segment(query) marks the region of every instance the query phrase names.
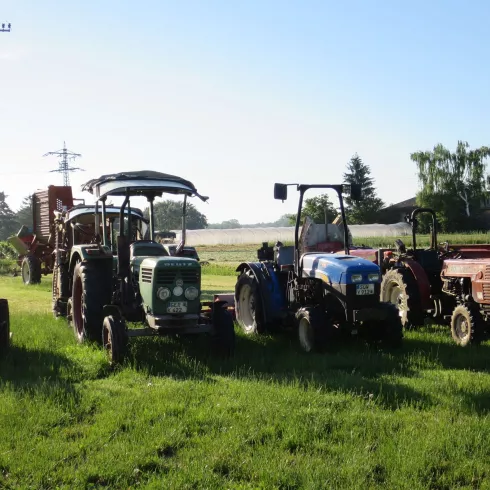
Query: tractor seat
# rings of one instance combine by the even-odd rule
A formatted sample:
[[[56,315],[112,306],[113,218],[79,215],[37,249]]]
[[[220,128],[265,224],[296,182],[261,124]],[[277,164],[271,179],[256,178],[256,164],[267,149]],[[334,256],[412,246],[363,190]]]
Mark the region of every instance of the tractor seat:
[[[142,241],[137,241],[130,244],[130,259],[140,256],[167,256],[169,255],[167,251],[162,244],[149,240]]]
[[[278,266],[286,265],[290,265],[294,263],[294,246],[286,246],[281,245],[274,247],[275,256],[275,260]]]

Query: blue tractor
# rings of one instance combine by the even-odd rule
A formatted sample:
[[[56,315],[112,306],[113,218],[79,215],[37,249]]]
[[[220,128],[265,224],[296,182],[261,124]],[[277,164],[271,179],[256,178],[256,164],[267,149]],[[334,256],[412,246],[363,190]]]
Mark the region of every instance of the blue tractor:
[[[295,246],[284,246],[279,242],[272,248],[266,242],[258,252],[258,262],[241,263],[237,269],[239,274],[235,288],[235,304],[237,320],[245,334],[258,334],[290,326],[297,329],[300,345],[306,352],[322,350],[337,337],[358,335],[372,342],[382,342],[391,347],[401,346],[403,336],[401,320],[396,305],[380,302],[380,290],[381,274],[379,266],[365,259],[349,255],[349,236],[343,202],[343,194],[349,187],[352,200],[361,200],[361,187],[356,185],[313,185],[295,184],[300,194],[295,229]],[[342,221],[341,230],[345,250],[336,253],[314,252],[303,252],[299,245],[299,231],[304,193],[309,189],[333,189],[338,195]],[[274,188],[274,198],[283,201],[287,199],[287,184],[276,184]]]

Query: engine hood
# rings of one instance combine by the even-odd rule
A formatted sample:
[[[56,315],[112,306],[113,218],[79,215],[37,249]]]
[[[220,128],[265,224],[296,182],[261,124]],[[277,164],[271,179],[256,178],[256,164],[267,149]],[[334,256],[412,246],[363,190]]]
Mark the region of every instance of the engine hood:
[[[381,278],[380,268],[372,262],[362,258],[349,255],[324,254],[316,253],[307,253],[302,256],[303,277],[314,277],[322,280],[330,284],[335,283],[349,284],[353,282],[351,278],[353,274],[362,274],[362,281],[355,282],[365,282],[376,283],[380,282]],[[378,280],[373,281],[368,278],[368,274],[379,274]]]

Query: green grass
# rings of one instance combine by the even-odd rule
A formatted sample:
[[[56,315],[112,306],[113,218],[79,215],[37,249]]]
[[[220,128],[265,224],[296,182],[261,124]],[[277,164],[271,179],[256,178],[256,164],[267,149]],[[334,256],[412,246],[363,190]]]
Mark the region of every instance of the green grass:
[[[417,489],[490,488],[490,416],[490,344],[468,349],[455,347],[445,327],[431,326],[407,334],[405,345],[400,351],[385,351],[353,341],[336,347],[325,355],[307,355],[300,352],[295,338],[289,334],[251,338],[238,335],[235,359],[224,362],[208,357],[205,338],[142,338],[133,340],[128,360],[120,369],[109,369],[98,347],[77,344],[67,324],[50,316],[50,281],[34,287],[24,287],[18,277],[0,279],[0,297],[8,297],[11,306],[13,346],[0,362],[0,488],[157,488],[229,488],[233,489],[356,488]],[[235,277],[205,275],[203,281],[208,293],[233,290]]]

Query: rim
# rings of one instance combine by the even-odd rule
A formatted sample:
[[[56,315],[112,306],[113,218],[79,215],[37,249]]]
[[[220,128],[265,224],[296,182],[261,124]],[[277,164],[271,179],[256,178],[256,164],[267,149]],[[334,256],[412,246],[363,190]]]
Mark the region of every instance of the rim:
[[[466,341],[470,334],[470,324],[467,318],[463,314],[459,314],[456,318],[454,322],[454,331],[457,338],[461,341]]]
[[[110,329],[106,326],[108,325],[104,325],[103,332],[103,346],[107,356],[109,360],[112,360],[112,335]]]
[[[387,294],[388,298],[388,302],[393,304],[397,307],[399,316],[403,317],[404,312],[407,311],[407,307],[403,298],[403,293],[401,288],[399,284],[395,282],[390,282],[388,288]]]
[[[298,330],[300,343],[302,347],[306,352],[310,352],[312,350],[313,342],[313,332],[310,323],[307,318],[303,317],[299,323]]]
[[[77,277],[74,282],[73,287],[72,315],[74,328],[77,335],[79,339],[83,337],[83,328],[82,305],[82,285],[81,278]]]
[[[27,261],[24,261],[22,265],[22,278],[24,283],[28,283],[30,279],[30,274],[29,265]]]
[[[253,292],[251,286],[247,284],[242,286],[239,296],[239,322],[243,329],[248,332],[253,330],[255,322],[255,300]]]

